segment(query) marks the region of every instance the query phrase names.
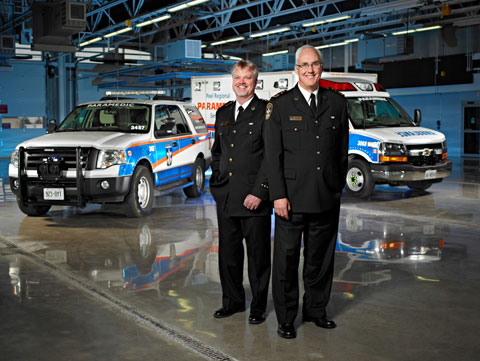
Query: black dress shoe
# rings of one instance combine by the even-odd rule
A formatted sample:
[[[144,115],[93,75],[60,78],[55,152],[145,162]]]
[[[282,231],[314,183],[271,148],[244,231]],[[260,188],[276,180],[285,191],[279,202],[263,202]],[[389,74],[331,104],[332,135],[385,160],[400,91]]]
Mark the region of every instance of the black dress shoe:
[[[280,337],[288,339],[292,339],[296,337],[296,331],[294,327],[293,323],[280,323],[278,327],[277,333]]]
[[[245,311],[245,308],[232,308],[222,307],[214,312],[213,317],[218,318],[225,318],[231,316],[236,313]]]
[[[331,329],[335,328],[336,326],[335,322],[332,320],[327,320],[326,316],[318,318],[312,317],[304,314],[303,318],[303,322],[311,322],[315,323],[315,325],[322,328]]]
[[[265,313],[260,313],[252,312],[249,317],[249,323],[252,324],[260,324],[264,322],[266,318]]]

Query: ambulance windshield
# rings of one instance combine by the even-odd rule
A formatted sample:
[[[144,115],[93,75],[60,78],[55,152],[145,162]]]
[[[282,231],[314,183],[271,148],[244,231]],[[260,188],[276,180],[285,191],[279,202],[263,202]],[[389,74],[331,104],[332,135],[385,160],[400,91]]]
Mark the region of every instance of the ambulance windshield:
[[[415,125],[413,121],[407,113],[392,99],[383,97],[363,97],[359,98],[347,98],[349,116],[354,127],[355,128],[399,127],[414,127]]]

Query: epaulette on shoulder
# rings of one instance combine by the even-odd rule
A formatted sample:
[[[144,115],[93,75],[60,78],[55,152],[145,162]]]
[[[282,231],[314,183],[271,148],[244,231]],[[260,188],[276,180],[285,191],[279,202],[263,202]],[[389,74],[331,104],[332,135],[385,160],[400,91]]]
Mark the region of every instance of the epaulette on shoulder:
[[[339,91],[330,87],[326,87],[325,89],[332,91],[337,94],[343,97],[345,97],[345,95]]]
[[[288,90],[284,90],[282,91],[281,91],[272,96],[272,98],[276,98],[286,93],[287,91],[288,93]]]
[[[233,104],[234,104],[235,101],[233,100],[231,100],[221,106],[219,109],[228,107],[229,106]]]

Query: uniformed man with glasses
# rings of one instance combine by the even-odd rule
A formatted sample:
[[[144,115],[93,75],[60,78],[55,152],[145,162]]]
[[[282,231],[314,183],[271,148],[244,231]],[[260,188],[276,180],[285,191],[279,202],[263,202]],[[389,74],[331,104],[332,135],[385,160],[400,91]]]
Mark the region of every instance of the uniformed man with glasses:
[[[298,270],[302,241],[304,261],[303,273],[304,289],[302,310],[304,322],[313,322],[316,326],[328,329],[336,327],[335,322],[327,318],[326,307],[330,297],[334,266],[334,253],[338,227],[340,200],[347,173],[348,137],[347,107],[345,98],[334,90],[318,87],[323,67],[322,53],[308,44],[297,49],[295,70],[299,80],[295,87],[272,98],[267,105],[266,113],[265,150],[270,197],[274,201],[275,221],[274,252],[272,274],[273,298],[278,324],[278,335],[287,339],[296,337],[295,320],[298,312],[299,298]]]

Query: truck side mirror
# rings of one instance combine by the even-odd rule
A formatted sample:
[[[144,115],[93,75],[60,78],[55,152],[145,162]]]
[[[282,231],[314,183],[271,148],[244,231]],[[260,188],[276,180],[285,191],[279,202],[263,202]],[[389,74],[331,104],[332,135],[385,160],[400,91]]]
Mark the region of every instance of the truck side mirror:
[[[421,120],[421,113],[420,109],[415,109],[414,112],[414,121],[415,125],[420,126]]]
[[[47,130],[47,134],[53,133],[56,129],[57,128],[56,121],[55,119],[50,119]]]

